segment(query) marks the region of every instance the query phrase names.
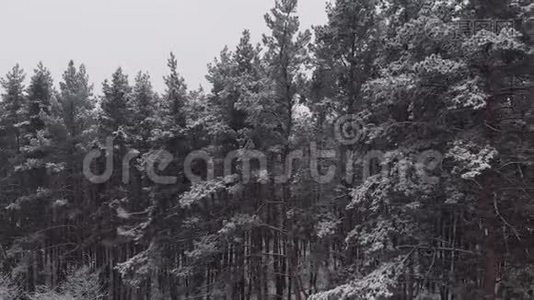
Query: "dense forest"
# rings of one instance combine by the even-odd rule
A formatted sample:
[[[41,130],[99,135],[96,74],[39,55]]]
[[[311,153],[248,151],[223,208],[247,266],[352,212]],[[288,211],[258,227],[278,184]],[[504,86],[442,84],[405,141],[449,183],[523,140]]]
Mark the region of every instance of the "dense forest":
[[[300,28],[296,0],[278,0],[265,17],[268,31],[257,45],[245,29],[235,49],[224,48],[208,67],[209,91],[189,89],[180,73],[180,59],[170,54],[164,92],[155,93],[148,73],[140,72],[132,79],[119,68],[100,87],[94,88],[84,65],[69,62],[58,84],[43,63],[28,74],[17,65],[1,78],[0,130],[0,299],[54,300],[71,299],[454,299],[534,299],[534,32],[534,4],[528,0],[335,0],[327,6],[328,23],[308,30]]]

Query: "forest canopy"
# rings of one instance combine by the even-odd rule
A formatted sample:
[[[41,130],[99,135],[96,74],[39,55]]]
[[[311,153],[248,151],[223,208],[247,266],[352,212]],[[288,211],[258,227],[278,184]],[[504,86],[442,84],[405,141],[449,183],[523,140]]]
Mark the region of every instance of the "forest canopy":
[[[119,67],[102,85],[95,88],[84,65],[70,61],[58,83],[41,62],[31,72],[16,65],[0,79],[0,299],[50,300],[91,299],[532,299],[534,295],[534,201],[531,194],[534,189],[534,4],[525,0],[334,0],[327,6],[328,23],[308,29],[300,27],[297,0],[276,0],[264,19],[268,29],[258,44],[245,29],[235,49],[225,47],[208,67],[210,90],[190,89],[180,73],[180,58],[170,53],[164,92],[155,92],[148,73],[127,74]]]

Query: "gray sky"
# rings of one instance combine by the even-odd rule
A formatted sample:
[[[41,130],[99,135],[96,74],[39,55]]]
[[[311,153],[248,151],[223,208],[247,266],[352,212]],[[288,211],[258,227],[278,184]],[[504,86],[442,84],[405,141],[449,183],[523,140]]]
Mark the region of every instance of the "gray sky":
[[[37,63],[41,61],[51,70],[57,83],[69,60],[73,59],[77,64],[84,62],[97,91],[101,89],[101,82],[120,66],[129,74],[131,82],[138,70],[149,71],[157,91],[163,91],[162,75],[166,74],[166,60],[170,51],[175,53],[179,61],[180,71],[185,78],[190,88],[196,88],[201,84],[206,88],[206,67],[225,45],[233,47],[238,41],[244,28],[251,30],[254,41],[261,41],[261,33],[266,31],[263,15],[273,6],[274,0],[65,0],[0,0],[0,75],[4,76],[15,63],[20,63],[29,77]],[[299,13],[302,28],[326,23],[325,0],[300,0]]]

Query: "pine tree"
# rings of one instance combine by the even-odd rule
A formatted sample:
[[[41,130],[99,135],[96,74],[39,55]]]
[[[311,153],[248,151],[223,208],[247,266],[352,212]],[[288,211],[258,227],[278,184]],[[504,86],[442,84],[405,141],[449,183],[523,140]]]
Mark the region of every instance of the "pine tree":
[[[57,219],[49,218],[54,210],[54,204],[60,202],[64,189],[61,175],[65,166],[62,160],[61,142],[64,136],[65,131],[61,121],[61,108],[55,97],[50,72],[40,63],[32,76],[27,92],[27,101],[26,106],[22,108],[25,117],[29,117],[29,121],[21,125],[22,135],[20,152],[13,159],[14,164],[9,166],[11,173],[10,177],[16,180],[14,185],[19,187],[6,208],[9,213],[13,232],[17,232],[17,238],[12,242],[8,257],[8,261],[18,266],[19,272],[12,275],[16,278],[20,278],[24,283],[25,289],[32,291],[37,285],[53,282],[53,276],[46,275],[52,267],[48,264],[43,263],[39,264],[39,259],[34,255],[36,251],[42,250],[42,255],[47,259],[51,259],[51,254],[44,245],[54,245],[56,234],[51,228],[57,228]]]
[[[0,82],[5,92],[2,96],[2,114],[0,117],[2,129],[2,139],[5,141],[2,143],[16,152],[20,151],[21,143],[21,128],[24,117],[23,109],[26,105],[24,95],[24,84],[25,76],[24,72],[17,63],[12,69]],[[8,152],[6,155],[10,155]]]
[[[278,116],[275,124],[279,126],[278,130],[285,141],[284,147],[288,148],[287,142],[292,131],[293,114],[293,110],[298,92],[298,87],[302,80],[302,69],[307,60],[307,49],[311,36],[310,31],[299,32],[300,23],[296,14],[297,4],[296,0],[275,1],[275,8],[272,9],[270,14],[265,15],[265,20],[270,31],[270,35],[264,35],[263,39],[266,49],[265,59],[267,66],[267,73],[272,82],[272,91],[275,103],[271,108],[274,115]]]
[[[170,73],[164,78],[166,87],[165,93],[163,97],[163,105],[167,114],[176,125],[181,127],[185,127],[186,123],[184,112],[184,108],[187,103],[187,86],[184,79],[178,74],[178,62],[174,54],[172,52],[168,60],[168,65]]]
[[[103,96],[101,104],[100,128],[101,132],[104,136],[110,136],[113,134],[118,134],[118,129],[125,130],[123,129],[131,123],[130,114],[131,96],[131,88],[128,82],[128,76],[122,72],[122,68],[119,67],[112,75],[111,80],[107,80],[102,84]]]
[[[260,88],[260,77],[263,71],[260,62],[260,46],[252,46],[250,39],[250,32],[245,30],[234,52],[229,51],[227,47],[221,52],[219,57],[213,63],[209,65],[209,72],[207,78],[213,86],[211,94],[210,102],[215,110],[213,114],[218,117],[217,123],[220,129],[214,132],[217,134],[213,137],[216,141],[223,140],[222,143],[228,143],[231,145],[226,145],[228,151],[235,150],[238,146],[238,141],[245,133],[250,126],[247,122],[247,116],[246,109],[240,108],[240,104],[249,93],[257,93]]]
[[[82,63],[77,70],[73,61],[70,61],[67,69],[63,75],[63,80],[60,84],[60,101],[64,115],[64,119],[65,125],[68,130],[71,140],[81,136],[84,130],[91,126],[92,111],[94,108],[94,102],[92,99],[93,94],[92,93],[93,87],[89,82],[89,78],[86,72],[86,68]],[[75,140],[74,143],[79,142]]]
[[[27,113],[30,121],[29,130],[30,133],[35,134],[40,130],[45,128],[44,120],[43,120],[46,115],[50,115],[51,100],[53,92],[53,81],[49,70],[45,68],[43,64],[39,63],[30,80],[30,84],[28,87],[27,94],[28,102]]]
[[[315,27],[316,40],[313,46],[314,52],[317,57],[315,61],[317,65],[312,83],[313,98],[319,101],[330,100],[334,103],[319,103],[318,113],[325,114],[332,109],[344,113],[354,113],[361,99],[362,85],[376,73],[375,59],[377,52],[381,26],[380,20],[377,15],[377,1],[371,0],[362,1],[338,0],[328,6],[328,25]]]
[[[157,96],[153,90],[150,80],[150,76],[146,73],[139,72],[136,77],[132,95],[132,100],[133,120],[130,133],[136,137],[132,137],[134,147],[141,151],[146,151],[150,148],[148,144],[149,140],[151,137],[151,131],[154,127],[155,121],[156,98]]]
[[[20,66],[16,65],[0,82],[4,90],[0,104],[0,148],[0,190],[2,190],[0,197],[0,206],[4,208],[15,202],[18,197],[24,193],[23,178],[14,172],[14,168],[22,159],[21,151],[23,146],[23,120],[25,120],[25,116],[24,73]],[[1,214],[0,233],[0,241],[2,241],[2,247],[8,247],[7,241],[11,241],[14,234],[20,233],[16,228],[15,223],[3,210]],[[9,276],[2,275],[2,279],[5,297],[17,290],[17,287],[12,284]],[[5,254],[0,257],[0,266],[5,270],[7,264]]]

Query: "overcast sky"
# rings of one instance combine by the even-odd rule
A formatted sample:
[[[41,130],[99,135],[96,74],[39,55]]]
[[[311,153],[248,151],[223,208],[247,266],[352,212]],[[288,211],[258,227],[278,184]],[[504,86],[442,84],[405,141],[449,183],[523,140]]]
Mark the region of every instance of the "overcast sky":
[[[245,28],[251,29],[253,40],[261,41],[261,33],[266,31],[263,15],[273,6],[275,0],[5,0],[0,0],[0,73],[3,77],[15,63],[20,63],[29,77],[40,60],[51,70],[57,83],[69,60],[73,59],[77,64],[84,62],[97,91],[100,91],[102,81],[120,65],[129,74],[131,81],[138,70],[149,71],[157,91],[163,91],[162,75],[166,74],[166,60],[170,51],[175,53],[179,61],[180,71],[192,89],[201,85],[208,88],[205,78],[207,66],[225,45],[235,46]],[[300,0],[299,12],[302,28],[326,23],[325,0]]]

